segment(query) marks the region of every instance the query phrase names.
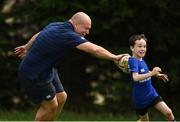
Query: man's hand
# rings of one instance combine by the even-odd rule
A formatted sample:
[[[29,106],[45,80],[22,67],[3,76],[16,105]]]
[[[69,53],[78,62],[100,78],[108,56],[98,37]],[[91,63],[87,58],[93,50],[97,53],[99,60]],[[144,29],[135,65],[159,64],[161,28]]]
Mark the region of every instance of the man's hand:
[[[125,55],[130,55],[128,54],[118,54],[120,55],[116,55],[116,60],[114,60],[114,62],[117,66],[122,57],[127,56]]]
[[[23,46],[19,46],[14,49],[14,54],[21,58],[25,57],[27,52],[26,45],[21,45]]]

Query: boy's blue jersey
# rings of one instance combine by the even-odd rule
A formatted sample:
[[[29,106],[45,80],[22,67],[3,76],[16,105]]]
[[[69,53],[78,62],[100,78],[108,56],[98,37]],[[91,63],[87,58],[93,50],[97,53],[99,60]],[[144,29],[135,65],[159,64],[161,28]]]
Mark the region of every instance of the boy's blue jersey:
[[[148,66],[147,65],[143,59],[138,59],[134,57],[130,57],[128,63],[129,69],[131,73],[131,78],[133,82],[132,83],[132,91],[133,103],[136,109],[139,109],[144,108],[149,106],[154,99],[155,97],[159,96],[158,94],[152,85],[151,81],[151,77],[145,79],[141,81],[133,81],[132,74],[133,73],[135,73],[144,74],[149,72]]]
[[[44,28],[39,34],[34,42],[32,46],[28,51],[26,56],[22,61],[19,68],[19,74],[24,76],[30,80],[32,80],[32,81],[38,77],[41,77],[41,73],[45,76],[42,77],[49,77],[45,75],[50,74],[52,70],[51,70],[54,65],[59,61],[63,59],[63,57],[74,49],[78,45],[88,41],[84,38],[84,37],[74,32],[74,29],[72,25],[69,21],[65,21],[67,22],[57,22],[51,23]]]

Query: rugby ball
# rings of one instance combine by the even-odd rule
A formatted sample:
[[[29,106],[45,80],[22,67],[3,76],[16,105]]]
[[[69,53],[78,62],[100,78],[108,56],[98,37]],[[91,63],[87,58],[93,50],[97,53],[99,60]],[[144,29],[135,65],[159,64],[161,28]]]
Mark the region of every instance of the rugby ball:
[[[129,73],[128,64],[128,62],[130,55],[123,55],[125,56],[121,56],[123,57],[119,59],[121,60],[118,61],[117,67],[121,69],[124,73]]]

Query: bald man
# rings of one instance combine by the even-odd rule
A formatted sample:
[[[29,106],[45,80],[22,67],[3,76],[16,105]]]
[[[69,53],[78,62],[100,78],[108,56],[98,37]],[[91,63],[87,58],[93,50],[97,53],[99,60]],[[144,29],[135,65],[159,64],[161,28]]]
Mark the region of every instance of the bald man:
[[[15,54],[20,57],[23,57],[19,67],[19,75],[21,82],[22,86],[25,90],[30,100],[35,103],[40,105],[40,106],[36,114],[35,121],[48,120],[54,120],[61,111],[64,105],[67,98],[67,95],[63,87],[59,78],[57,70],[54,67],[56,63],[64,58],[64,56],[76,49],[89,53],[99,58],[109,60],[117,63],[119,59],[120,59],[122,55],[115,55],[110,52],[102,47],[97,45],[90,42],[83,37],[88,34],[91,27],[91,21],[90,17],[86,14],[82,12],[77,12],[79,13],[74,14],[70,20],[65,22],[57,22],[51,23],[38,33],[33,36],[28,42],[28,43],[22,46],[15,48]]]

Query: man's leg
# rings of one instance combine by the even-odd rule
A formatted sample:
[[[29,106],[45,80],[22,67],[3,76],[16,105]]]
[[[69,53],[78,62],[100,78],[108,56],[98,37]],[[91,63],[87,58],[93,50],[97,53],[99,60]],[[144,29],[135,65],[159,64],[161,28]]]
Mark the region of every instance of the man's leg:
[[[45,101],[45,100],[41,103],[39,108],[36,114],[35,121],[53,121],[55,119],[58,106],[58,104],[56,96],[51,100],[49,101]]]
[[[66,92],[65,92],[62,84],[59,77],[57,69],[53,68],[54,80],[52,82],[56,90],[56,96],[58,104],[58,107],[56,115],[57,117],[61,112],[62,110],[67,98],[67,96]]]
[[[64,92],[56,93],[57,100],[58,104],[57,112],[56,115],[58,116],[61,112],[63,108],[67,98],[67,95],[65,91]]]

